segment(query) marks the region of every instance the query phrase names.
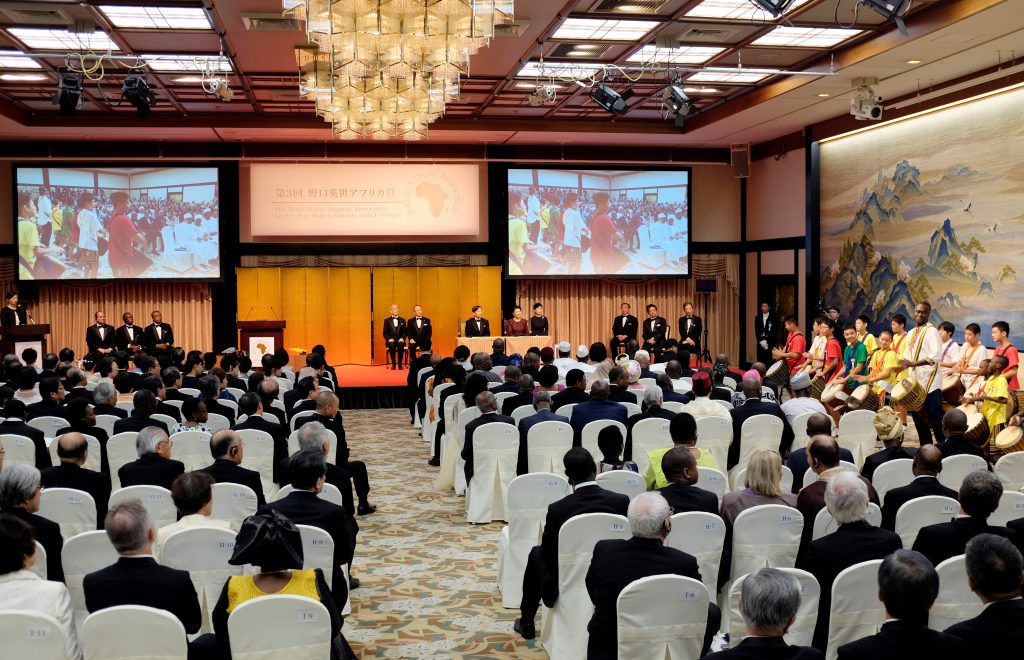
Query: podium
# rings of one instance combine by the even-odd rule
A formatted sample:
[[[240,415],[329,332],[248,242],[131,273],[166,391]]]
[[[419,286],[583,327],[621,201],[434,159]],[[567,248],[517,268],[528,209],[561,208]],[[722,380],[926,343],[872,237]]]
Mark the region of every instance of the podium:
[[[31,347],[37,350],[40,357],[47,353],[47,336],[50,332],[50,324],[24,324],[20,325],[5,326],[0,329],[0,352],[20,356],[23,349]]]
[[[256,320],[252,321],[238,321],[237,326],[239,330],[239,349],[247,351],[255,366],[259,366],[262,356],[267,353],[273,354],[275,350],[284,346],[284,329],[287,323],[282,320]]]

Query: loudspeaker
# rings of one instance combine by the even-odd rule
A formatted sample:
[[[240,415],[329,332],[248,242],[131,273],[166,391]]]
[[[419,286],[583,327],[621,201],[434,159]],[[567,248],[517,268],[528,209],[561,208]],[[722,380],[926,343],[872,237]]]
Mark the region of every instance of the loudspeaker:
[[[696,281],[696,292],[701,293],[713,293],[717,291],[717,279],[713,278],[698,278]]]
[[[751,166],[749,143],[741,143],[737,144],[732,144],[730,150],[730,161],[734,176],[737,178],[746,178],[750,176]]]

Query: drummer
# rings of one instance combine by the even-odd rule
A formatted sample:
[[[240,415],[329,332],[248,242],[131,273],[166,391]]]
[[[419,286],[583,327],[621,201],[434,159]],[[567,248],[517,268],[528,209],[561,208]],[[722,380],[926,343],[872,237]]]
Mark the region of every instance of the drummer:
[[[916,305],[914,315],[916,326],[908,335],[903,343],[903,358],[899,362],[900,369],[912,369],[909,377],[915,379],[926,392],[925,402],[922,408],[911,413],[922,445],[931,443],[934,436],[935,442],[941,442],[944,438],[941,425],[943,413],[942,406],[942,380],[938,373],[938,362],[941,356],[941,343],[937,329],[928,322],[931,312],[931,304],[923,300]]]
[[[959,362],[954,372],[959,373],[966,392],[972,392],[976,384],[984,380],[980,366],[982,361],[988,359],[988,349],[980,342],[980,326],[976,323],[968,323],[964,329],[965,342],[961,349]]]
[[[859,341],[856,326],[852,324],[846,324],[844,331],[844,338],[847,344],[843,351],[843,366],[835,378],[847,377],[846,385],[847,389],[852,390],[858,386],[857,376],[865,371],[867,360],[867,349],[864,344]]]
[[[802,369],[808,372],[808,375],[813,379],[824,363],[826,337],[821,334],[820,325],[824,317],[816,317],[813,322],[812,327],[813,336],[809,351],[803,353],[804,363]]]
[[[892,317],[890,325],[893,335],[893,349],[902,356],[904,348],[903,344],[908,334],[905,329],[907,318],[902,314],[898,313]]]
[[[941,356],[939,362],[943,379],[954,374],[954,369],[959,363],[961,348],[953,339],[953,335],[955,332],[955,327],[950,321],[943,321],[938,327],[938,331],[942,347]]]
[[[869,331],[870,319],[866,314],[861,314],[856,319],[854,323],[856,330],[858,339],[865,347],[870,357],[878,348],[878,344],[876,339]]]
[[[839,343],[833,336],[833,323],[829,318],[821,317],[818,324],[818,332],[824,347],[823,355],[818,359],[819,364],[815,366],[814,376],[823,376],[826,380],[830,380],[839,368],[842,357],[842,349]]]
[[[773,348],[772,354],[774,360],[784,360],[789,373],[794,374],[805,363],[806,339],[799,327],[796,315],[788,314],[783,319],[785,328],[787,332],[787,336],[784,348]]]
[[[891,330],[884,330],[879,333],[878,342],[879,349],[870,357],[868,374],[856,376],[857,383],[866,384],[871,384],[874,391],[883,402],[891,392],[899,377],[898,358],[896,352],[892,347],[892,340],[893,336]]]
[[[982,402],[981,412],[988,423],[989,429],[989,441],[996,436],[1006,423],[1006,405],[1009,394],[1008,382],[1003,372],[1009,364],[1006,356],[998,355],[991,358],[986,381],[983,391],[976,396],[964,396],[966,403]]]
[[[1018,366],[1018,351],[1009,340],[1010,325],[1004,321],[996,321],[992,327],[992,340],[998,344],[994,350],[995,355],[1001,355],[1006,357],[1008,361],[1008,366],[1006,367],[1003,375],[1007,378],[1009,390],[1020,390],[1017,376]]]

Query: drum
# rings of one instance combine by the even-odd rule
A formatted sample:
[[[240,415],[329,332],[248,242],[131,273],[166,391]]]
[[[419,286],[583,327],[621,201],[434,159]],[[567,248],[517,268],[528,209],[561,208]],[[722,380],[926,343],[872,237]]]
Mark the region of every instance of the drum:
[[[965,439],[976,446],[983,447],[987,444],[989,437],[989,426],[987,421],[981,413],[967,413],[968,430],[965,435]]]
[[[878,395],[869,384],[863,384],[856,388],[847,400],[847,407],[853,410],[866,410],[876,412],[879,408],[880,401]]]
[[[849,392],[846,388],[846,379],[835,380],[827,384],[824,388],[820,399],[822,403],[830,403],[834,401],[837,403],[843,402],[848,398]]]
[[[965,394],[965,388],[959,375],[954,375],[944,377],[942,387],[942,396],[944,401],[951,406],[955,407],[960,405],[960,398]]]
[[[1007,403],[1007,418],[1011,417],[1015,415],[1024,413],[1024,390],[1010,390]]]
[[[779,360],[772,365],[766,372],[766,379],[776,384],[780,391],[787,387],[790,379],[790,373],[788,368],[783,360]]]
[[[810,393],[811,397],[816,399],[821,400],[822,394],[826,384],[825,376],[818,376],[813,379],[811,384]]]
[[[1024,431],[1019,427],[1007,427],[998,433],[994,440],[995,450],[1002,454],[1024,451]]]
[[[900,406],[911,412],[915,412],[919,410],[923,407],[927,394],[922,386],[914,378],[907,378],[896,384],[893,389],[892,394],[892,398],[895,403]]]

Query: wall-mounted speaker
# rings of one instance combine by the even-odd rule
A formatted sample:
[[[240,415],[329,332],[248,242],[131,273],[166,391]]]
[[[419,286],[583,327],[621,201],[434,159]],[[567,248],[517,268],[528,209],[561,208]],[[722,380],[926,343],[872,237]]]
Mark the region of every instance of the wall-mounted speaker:
[[[714,278],[698,278],[695,283],[696,285],[696,291],[699,293],[713,293],[717,291],[717,280]]]
[[[736,144],[732,144],[730,150],[730,161],[734,176],[737,178],[746,178],[750,176],[751,166],[750,151],[750,147],[749,143],[740,143]]]

